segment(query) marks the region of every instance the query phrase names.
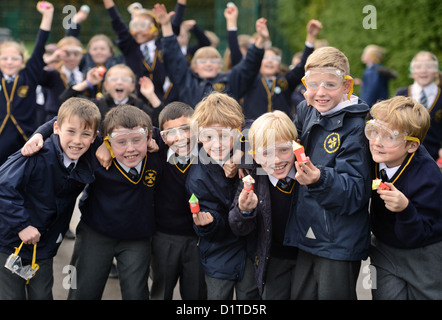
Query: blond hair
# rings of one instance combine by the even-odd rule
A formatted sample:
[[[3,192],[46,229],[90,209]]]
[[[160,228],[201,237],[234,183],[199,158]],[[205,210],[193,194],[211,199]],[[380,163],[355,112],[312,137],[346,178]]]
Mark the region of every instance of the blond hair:
[[[291,141],[297,139],[297,131],[295,126],[287,114],[279,110],[275,110],[275,111],[263,114],[254,121],[248,133],[248,140],[253,151],[255,151],[260,148],[265,148],[272,145],[277,141]]]
[[[314,51],[308,58],[305,65],[305,71],[314,68],[319,68],[332,67],[343,71],[346,75],[350,75],[350,67],[348,59],[341,51],[336,48],[332,47],[323,47]]]
[[[422,143],[429,128],[431,119],[428,110],[422,105],[410,97],[397,96],[388,100],[383,101],[376,104],[371,108],[370,113],[373,118],[381,120],[385,122],[393,129],[398,130],[408,136],[419,138]]]
[[[365,47],[364,52],[365,52],[371,56],[373,58],[374,62],[379,63],[383,61],[386,53],[386,49],[377,45],[372,44]]]
[[[197,59],[204,58],[210,59],[212,58],[221,59],[221,56],[218,50],[212,47],[207,46],[201,48],[196,51],[191,61],[191,65],[194,66],[196,63]]]
[[[104,41],[109,48],[112,55],[114,55],[114,45],[112,41],[109,37],[104,34],[96,34],[98,35],[94,35],[89,41],[87,46],[87,50],[90,50],[91,45],[95,42],[100,41]]]
[[[228,127],[241,129],[244,125],[245,121],[242,109],[238,102],[234,99],[225,94],[214,92],[205,98],[195,107],[195,111],[191,119],[192,128],[195,130],[199,127],[207,127],[216,124],[222,125]]]
[[[66,120],[73,116],[78,116],[83,123],[85,128],[90,128],[95,131],[97,130],[101,120],[101,114],[97,106],[91,101],[87,99],[82,98],[72,97],[65,101],[60,107],[58,111],[57,120],[57,124],[61,127]]]
[[[27,54],[28,56],[26,49],[24,45],[19,43],[15,41],[6,41],[0,44],[0,53],[1,53],[3,49],[9,48],[13,48],[17,51],[24,61],[27,59]]]
[[[130,67],[125,64],[117,64],[108,69],[108,70],[106,73],[104,81],[105,81],[109,78],[108,77],[112,76],[112,73],[118,70],[123,70],[128,72],[132,80],[132,83],[136,84],[136,77],[133,71]]]

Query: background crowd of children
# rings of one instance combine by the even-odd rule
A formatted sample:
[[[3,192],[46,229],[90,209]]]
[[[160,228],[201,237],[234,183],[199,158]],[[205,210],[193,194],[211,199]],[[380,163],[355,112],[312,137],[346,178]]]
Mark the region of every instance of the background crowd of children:
[[[230,2],[225,10],[229,49],[224,58],[212,44],[211,36],[202,30],[194,20],[184,21],[187,0],[178,0],[173,13],[160,3],[147,10],[137,3],[130,5],[131,21],[123,21],[113,0],[103,0],[103,13],[91,13],[84,6],[73,18],[78,25],[90,16],[108,13],[121,55],[116,55],[112,39],[102,34],[91,37],[86,50],[78,39],[81,28],[66,30],[66,36],[55,45],[46,46],[55,7],[44,0],[36,5],[42,18],[33,53],[26,62],[22,45],[11,40],[0,45],[0,299],[52,299],[52,261],[67,230],[77,197],[82,193],[79,206],[82,216],[75,235],[76,241],[71,263],[77,270],[77,286],[69,291],[69,299],[100,299],[114,259],[118,269],[123,299],[171,299],[178,281],[182,299],[262,299],[356,299],[356,288],[361,262],[369,257],[376,271],[377,288],[371,291],[374,299],[442,299],[442,115],[441,78],[437,56],[427,51],[419,51],[410,63],[411,86],[399,89],[389,100],[388,81],[398,75],[382,65],[385,49],[373,44],[364,49],[360,60],[368,66],[360,79],[353,79],[346,55],[336,48],[316,44],[322,25],[318,20],[309,21],[304,51],[294,56],[291,68],[283,68],[281,50],[271,46],[266,18],[257,19],[255,36],[237,36],[238,8]],[[297,141],[305,148],[306,162],[295,158],[291,142]],[[200,210],[191,214],[188,201],[191,195],[198,197]],[[24,280],[22,264],[32,266],[36,276]],[[249,174],[255,181],[253,189],[245,188],[241,178]],[[385,188],[371,190],[373,179],[382,178]],[[22,265],[14,273],[2,266],[18,266],[17,254]],[[189,33],[197,38],[196,45],[189,47]],[[354,85],[361,85],[360,97],[353,94]],[[146,285],[149,276],[153,279],[151,289]],[[11,255],[22,242],[23,248]]]

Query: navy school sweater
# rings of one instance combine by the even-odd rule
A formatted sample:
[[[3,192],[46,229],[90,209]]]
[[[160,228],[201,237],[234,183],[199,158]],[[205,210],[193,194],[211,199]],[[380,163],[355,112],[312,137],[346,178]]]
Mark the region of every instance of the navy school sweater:
[[[390,180],[394,185],[398,189],[409,199],[409,204],[406,209],[398,213],[394,213],[385,208],[384,202],[376,191],[372,191],[372,199],[370,209],[371,224],[373,233],[377,239],[390,246],[397,248],[408,249],[424,247],[431,244],[442,241],[442,174],[434,161],[423,146],[420,146],[418,150],[406,158],[401,166]],[[378,165],[375,165],[373,179],[378,177]]]

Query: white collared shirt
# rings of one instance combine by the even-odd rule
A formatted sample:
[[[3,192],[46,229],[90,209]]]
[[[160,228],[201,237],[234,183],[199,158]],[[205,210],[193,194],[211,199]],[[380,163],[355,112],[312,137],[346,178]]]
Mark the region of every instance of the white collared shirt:
[[[385,163],[379,163],[379,171],[383,169],[385,169],[388,179],[390,180],[395,174],[400,167],[400,166],[401,165],[390,168],[388,168]]]
[[[143,48],[147,46],[149,54],[150,61],[153,62],[155,57],[155,53],[156,47],[155,40],[150,40],[152,41],[149,41],[140,45],[141,52],[144,52]]]
[[[70,78],[71,72],[72,74],[73,72],[76,83],[76,84],[81,83],[84,79],[83,73],[80,70],[78,66],[75,69],[71,70],[67,69],[64,65],[62,65],[61,70],[66,76],[68,80]]]
[[[121,167],[126,171],[124,172],[130,172],[128,171],[132,168],[130,168],[120,162],[116,159],[116,160]],[[137,170],[138,174],[141,174],[142,161],[141,160],[135,168]]]
[[[113,100],[115,104],[115,105],[119,105],[127,103],[129,101],[129,97],[127,97],[121,101],[118,101],[114,99]]]
[[[276,178],[269,174],[268,173],[268,177],[270,181],[270,183],[274,186],[276,186],[279,180],[279,179]],[[296,174],[295,169],[296,168],[292,167],[287,176],[288,177],[294,180],[295,180],[295,176]]]
[[[196,142],[193,148],[190,152],[189,155],[186,156],[186,161],[190,159],[190,157],[197,157],[198,155],[198,146]],[[176,155],[175,154],[175,152],[170,148],[169,147],[167,154],[167,162],[174,164],[174,163],[172,160],[172,156]]]
[[[437,96],[438,90],[438,89],[437,85],[433,82],[430,84],[424,87],[420,86],[418,83],[414,82],[411,87],[411,97],[417,101],[420,102],[421,90],[422,92],[423,89],[427,99],[427,109],[431,108]]]
[[[352,94],[349,101],[345,96],[345,101],[341,102],[332,109],[325,112],[321,113],[321,115],[328,115],[333,114],[351,105],[354,105],[358,103],[358,97]]]
[[[63,153],[63,163],[66,168],[73,162],[75,163],[75,167],[76,166],[78,162],[78,158],[77,160],[73,160],[68,157],[65,153],[64,151]]]

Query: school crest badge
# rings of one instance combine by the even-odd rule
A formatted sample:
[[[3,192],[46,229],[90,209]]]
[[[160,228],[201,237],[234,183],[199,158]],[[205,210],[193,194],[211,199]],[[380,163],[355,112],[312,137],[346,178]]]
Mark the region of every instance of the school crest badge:
[[[155,184],[155,182],[157,174],[158,173],[154,170],[150,169],[146,171],[144,176],[143,183],[145,185],[148,187],[153,187]]]
[[[277,82],[277,86],[280,87],[281,91],[285,91],[287,90],[289,85],[287,79],[285,78],[279,78]]]
[[[214,90],[220,93],[221,93],[225,91],[225,87],[226,87],[225,83],[223,83],[219,82],[212,85],[212,86]]]
[[[337,151],[339,149],[340,145],[340,137],[338,133],[330,133],[332,134],[328,135],[324,141],[324,148],[327,153],[333,153]]]
[[[441,122],[442,118],[442,110],[440,110],[436,112],[434,119],[435,122],[437,123]]]
[[[17,91],[17,95],[22,98],[28,97],[27,96],[29,88],[29,86],[22,85],[24,86],[20,86]]]

